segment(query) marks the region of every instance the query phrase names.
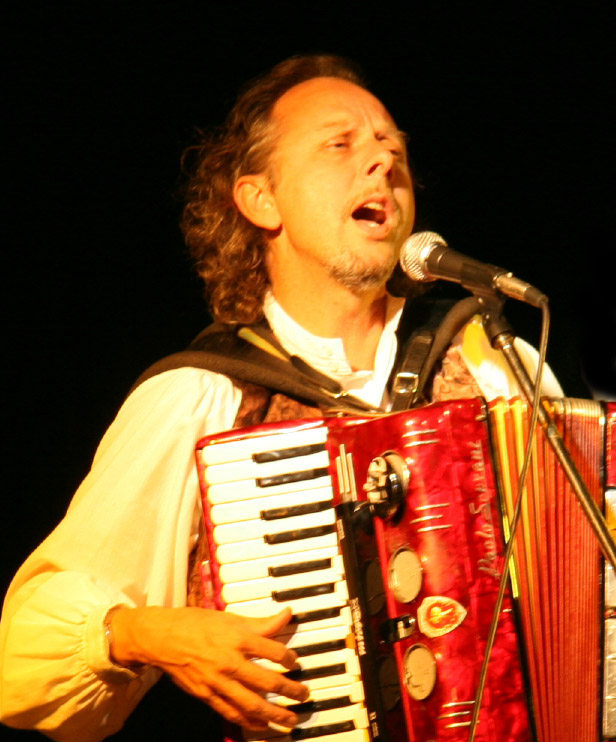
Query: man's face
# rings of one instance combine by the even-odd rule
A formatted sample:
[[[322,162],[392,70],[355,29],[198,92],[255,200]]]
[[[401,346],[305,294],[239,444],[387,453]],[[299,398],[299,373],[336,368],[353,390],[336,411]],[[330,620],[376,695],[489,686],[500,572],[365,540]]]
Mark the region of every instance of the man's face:
[[[286,92],[276,103],[272,117],[278,137],[269,168],[273,176],[272,191],[281,222],[279,233],[270,246],[270,267],[274,276],[284,273],[286,261],[291,260],[318,277],[320,271],[354,292],[384,285],[396,263],[401,243],[410,234],[414,219],[414,201],[404,139],[383,105],[367,91],[349,82],[335,78],[316,78],[300,84]]]

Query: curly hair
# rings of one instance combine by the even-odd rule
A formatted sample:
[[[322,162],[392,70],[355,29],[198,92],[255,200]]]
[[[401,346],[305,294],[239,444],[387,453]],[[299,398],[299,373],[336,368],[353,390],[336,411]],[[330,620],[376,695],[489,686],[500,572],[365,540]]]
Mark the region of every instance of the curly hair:
[[[319,77],[337,77],[366,88],[360,72],[351,61],[332,55],[308,55],[292,57],[275,66],[271,71],[245,86],[222,127],[212,133],[200,133],[200,141],[185,151],[183,162],[192,161],[185,192],[186,202],[181,223],[183,233],[198,273],[204,281],[212,318],[227,323],[252,323],[261,319],[263,297],[269,283],[265,260],[266,232],[248,221],[238,210],[233,199],[234,184],[241,175],[264,173],[271,179],[270,160],[276,141],[276,131],[271,122],[271,114],[276,101],[289,89],[302,82]]]

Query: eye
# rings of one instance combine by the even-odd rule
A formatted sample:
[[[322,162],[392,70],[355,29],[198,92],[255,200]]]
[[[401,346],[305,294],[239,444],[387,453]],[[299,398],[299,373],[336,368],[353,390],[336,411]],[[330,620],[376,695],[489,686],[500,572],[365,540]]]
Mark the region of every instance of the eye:
[[[404,143],[393,137],[386,135],[377,135],[378,140],[385,143],[392,155],[398,160],[402,162],[406,162],[406,147]]]
[[[348,149],[351,145],[351,138],[350,134],[342,134],[334,137],[328,141],[327,146],[332,149],[337,150],[344,150]]]

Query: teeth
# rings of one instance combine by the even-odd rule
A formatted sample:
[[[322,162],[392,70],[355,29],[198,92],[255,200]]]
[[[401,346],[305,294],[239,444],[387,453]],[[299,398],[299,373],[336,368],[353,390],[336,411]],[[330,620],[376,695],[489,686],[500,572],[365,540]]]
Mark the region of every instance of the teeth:
[[[384,210],[384,206],[380,203],[373,201],[364,204],[363,207],[373,209]]]

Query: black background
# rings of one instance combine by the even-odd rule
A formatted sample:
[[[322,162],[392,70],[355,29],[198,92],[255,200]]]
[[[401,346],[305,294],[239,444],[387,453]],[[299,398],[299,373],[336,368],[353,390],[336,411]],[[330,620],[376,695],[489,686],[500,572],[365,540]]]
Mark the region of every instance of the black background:
[[[373,89],[408,133],[415,172],[423,186],[418,196],[420,228],[441,232],[456,249],[507,268],[549,294],[552,304],[552,331],[548,358],[569,396],[613,397],[616,391],[611,211],[613,161],[610,74],[613,35],[607,3],[499,3],[484,11],[469,3],[407,3],[403,6],[349,3],[216,3],[204,2],[9,3],[3,46],[9,51],[5,186],[5,347],[9,362],[6,458],[2,524],[2,590],[21,561],[60,519],[75,488],[86,473],[96,445],[133,380],[151,361],[183,347],[208,321],[199,283],[192,275],[177,224],[181,206],[176,197],[181,151],[193,141],[194,127],[218,124],[232,104],[239,85],[292,53],[323,51],[348,55],[362,65]],[[161,686],[117,738],[134,739],[147,728],[151,739],[165,739],[197,718],[207,735],[210,726],[197,703]],[[517,333],[537,344],[541,322],[537,311],[507,303],[507,313]],[[0,728],[0,738],[23,740],[39,736]]]

